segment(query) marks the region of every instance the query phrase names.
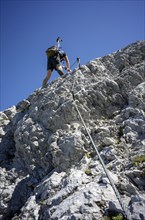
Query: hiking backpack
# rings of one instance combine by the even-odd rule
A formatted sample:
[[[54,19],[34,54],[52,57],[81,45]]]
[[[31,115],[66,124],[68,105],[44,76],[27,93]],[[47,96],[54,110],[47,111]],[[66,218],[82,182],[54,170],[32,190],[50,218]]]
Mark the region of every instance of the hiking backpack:
[[[53,47],[48,48],[46,51],[47,56],[49,57],[53,56],[59,52],[58,48],[55,46],[51,46]]]

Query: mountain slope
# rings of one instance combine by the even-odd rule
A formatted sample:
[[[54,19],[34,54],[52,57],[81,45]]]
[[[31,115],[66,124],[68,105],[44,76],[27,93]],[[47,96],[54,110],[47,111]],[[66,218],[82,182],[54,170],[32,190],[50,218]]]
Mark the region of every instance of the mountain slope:
[[[26,99],[14,106],[0,113],[0,142],[0,176],[1,180],[0,195],[0,219],[13,219],[17,217],[19,219],[35,219],[68,220],[81,219],[85,220],[90,219],[101,219],[105,216],[113,216],[118,215],[123,212],[119,202],[107,177],[79,116],[75,106],[76,104],[82,116],[109,173],[120,194],[121,199],[126,206],[131,220],[140,220],[145,219],[144,209],[145,211],[145,41],[138,41],[118,51],[103,57],[95,59],[75,70],[63,79],[58,79],[50,83],[46,88],[37,90]]]

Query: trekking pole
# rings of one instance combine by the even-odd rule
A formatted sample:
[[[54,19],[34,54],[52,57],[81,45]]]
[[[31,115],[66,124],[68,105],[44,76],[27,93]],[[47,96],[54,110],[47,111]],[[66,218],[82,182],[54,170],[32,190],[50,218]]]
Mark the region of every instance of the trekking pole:
[[[81,58],[77,57],[78,68],[80,69],[80,59]]]
[[[71,65],[70,69],[75,65],[77,61],[76,61]]]
[[[70,70],[77,62],[78,64],[78,68],[80,68],[80,58],[77,58],[75,62],[71,65]]]
[[[58,49],[60,49],[60,42],[62,42],[62,40],[59,36],[57,39],[57,41],[56,39]]]

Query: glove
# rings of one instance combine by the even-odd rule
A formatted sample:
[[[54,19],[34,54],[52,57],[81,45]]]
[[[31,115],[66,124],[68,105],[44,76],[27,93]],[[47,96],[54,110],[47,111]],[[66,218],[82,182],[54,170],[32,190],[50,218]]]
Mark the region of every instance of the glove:
[[[71,69],[67,68],[65,69],[69,72],[71,72]]]

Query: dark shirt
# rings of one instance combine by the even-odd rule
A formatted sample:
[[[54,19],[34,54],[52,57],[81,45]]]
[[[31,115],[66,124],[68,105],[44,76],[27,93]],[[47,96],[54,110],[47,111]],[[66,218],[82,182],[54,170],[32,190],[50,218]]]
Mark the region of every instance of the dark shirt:
[[[60,60],[63,61],[66,55],[66,53],[64,52],[65,51],[59,50],[58,55],[59,53]]]
[[[47,70],[52,69],[50,70],[56,69],[57,65],[60,65],[61,63],[64,59],[66,55],[66,53],[64,51],[60,50],[59,51],[59,52],[55,54],[55,55],[48,58],[47,63]]]

